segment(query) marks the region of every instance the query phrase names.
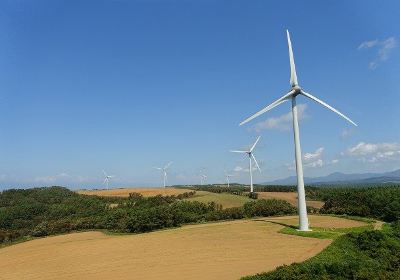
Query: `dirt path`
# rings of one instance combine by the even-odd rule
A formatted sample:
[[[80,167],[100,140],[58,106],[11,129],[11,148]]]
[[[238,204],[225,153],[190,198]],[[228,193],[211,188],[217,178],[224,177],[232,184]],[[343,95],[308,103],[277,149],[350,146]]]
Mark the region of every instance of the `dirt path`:
[[[14,280],[57,279],[63,280],[68,279],[202,279],[238,279],[243,276],[273,269],[280,265],[303,261],[318,253],[330,244],[331,240],[305,238],[277,233],[283,226],[252,220],[242,220],[229,222],[185,226],[181,228],[136,235],[111,236],[96,232],[77,233],[35,240],[0,249],[0,279]],[[310,220],[317,226],[331,222],[332,217],[310,216]],[[284,221],[290,221],[296,217],[284,217]]]
[[[382,228],[384,224],[384,222],[382,221],[376,220],[374,224],[374,230],[382,230]]]

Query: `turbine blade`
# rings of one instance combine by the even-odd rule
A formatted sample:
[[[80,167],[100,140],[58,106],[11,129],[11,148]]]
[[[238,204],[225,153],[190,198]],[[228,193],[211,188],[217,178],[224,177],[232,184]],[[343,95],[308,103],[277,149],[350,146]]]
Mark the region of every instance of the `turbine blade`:
[[[255,162],[258,169],[261,174],[261,170],[255,157],[252,153],[251,155],[254,161]]]
[[[105,176],[107,176],[106,172],[103,170],[102,170]]]
[[[355,126],[357,126],[358,125],[349,118],[337,110],[321,100],[314,96],[302,90],[301,93],[302,94],[307,97],[316,102],[322,105],[330,110],[334,112],[340,116],[348,121]]]
[[[246,153],[249,151],[242,151],[236,150],[232,150],[229,152],[238,153]]]
[[[168,169],[169,167],[173,162],[169,162],[164,168],[164,169]]]
[[[107,178],[103,181],[103,185],[107,182]]]
[[[239,124],[240,125],[242,125],[248,122],[261,115],[279,105],[284,102],[288,100],[288,99],[295,91],[293,90],[291,91],[275,101],[263,109],[256,113]]]
[[[260,139],[261,135],[260,137],[259,135],[256,141],[251,148],[250,151],[251,153],[253,151],[257,144]]]
[[[292,47],[292,45],[289,32],[290,31],[286,30],[287,32],[288,47],[289,51],[290,67],[291,72],[290,83],[292,87],[298,85],[297,75],[295,65],[293,52]]]

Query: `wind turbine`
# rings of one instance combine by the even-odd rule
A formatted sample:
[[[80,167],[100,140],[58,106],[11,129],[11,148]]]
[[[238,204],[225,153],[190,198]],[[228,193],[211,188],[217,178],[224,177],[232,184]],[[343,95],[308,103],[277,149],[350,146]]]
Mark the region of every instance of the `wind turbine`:
[[[207,175],[203,174],[200,174],[201,184],[202,185],[204,185],[205,180],[207,179]]]
[[[352,120],[334,108],[311,94],[306,92],[300,87],[298,83],[291,41],[289,32],[287,29],[287,37],[289,53],[290,67],[291,73],[290,80],[291,90],[280,98],[252,116],[240,123],[242,125],[261,115],[286,101],[291,100],[292,106],[292,113],[294,137],[297,178],[298,203],[299,221],[299,231],[309,231],[309,226],[306,207],[305,194],[301,153],[299,129],[298,122],[298,116],[296,104],[296,98],[298,95],[302,95],[316,102],[332,111],[348,121],[353,125],[358,126]]]
[[[234,176],[229,174],[225,171],[224,173],[225,173],[226,180],[228,188],[230,187],[230,182],[229,178]]]
[[[237,153],[241,153],[246,154],[249,156],[249,165],[250,183],[250,188],[252,194],[253,192],[253,185],[252,166],[252,160],[254,160],[254,162],[256,165],[259,171],[261,172],[261,170],[259,166],[253,153],[253,151],[257,144],[260,139],[261,136],[259,136],[256,140],[255,142],[249,150],[242,151],[240,150],[232,150],[231,152]]]
[[[155,167],[155,169],[160,170],[163,172],[163,184],[164,188],[166,187],[167,175],[167,171],[170,166],[172,163],[173,162],[169,162],[168,164],[163,167]]]
[[[103,184],[106,184],[107,188],[108,191],[109,188],[109,181],[110,179],[116,177],[113,175],[107,175],[107,174],[103,169],[104,177],[105,175],[104,179]]]

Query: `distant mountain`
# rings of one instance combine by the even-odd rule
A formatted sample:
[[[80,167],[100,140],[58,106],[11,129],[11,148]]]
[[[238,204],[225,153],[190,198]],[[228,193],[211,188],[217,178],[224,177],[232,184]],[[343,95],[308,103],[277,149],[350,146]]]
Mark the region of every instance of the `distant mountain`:
[[[317,184],[345,184],[349,183],[354,184],[360,184],[383,183],[400,183],[400,169],[394,171],[382,173],[363,173],[347,174],[339,172],[332,173],[326,176],[318,177],[304,177],[305,184],[310,184],[308,185]],[[297,185],[297,176],[291,176],[286,178],[282,179],[275,180],[270,182],[266,182],[265,184],[274,185]]]

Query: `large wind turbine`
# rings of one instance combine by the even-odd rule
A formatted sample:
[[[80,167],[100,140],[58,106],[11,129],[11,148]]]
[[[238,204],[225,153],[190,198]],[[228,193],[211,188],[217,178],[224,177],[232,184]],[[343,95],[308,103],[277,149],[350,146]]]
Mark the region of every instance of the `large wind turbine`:
[[[103,169],[104,177],[105,175],[104,179],[103,184],[106,184],[107,188],[108,191],[109,188],[109,181],[110,179],[116,177],[112,175],[107,175],[107,174]]]
[[[253,151],[257,144],[261,136],[259,136],[255,142],[249,150],[242,151],[240,150],[232,150],[231,152],[237,153],[241,153],[246,154],[249,156],[249,165],[250,183],[250,188],[252,194],[253,192],[253,185],[252,166],[252,161],[253,159],[259,171],[261,172],[261,170],[259,166],[253,153]]]
[[[300,87],[298,83],[291,41],[289,32],[287,29],[287,37],[290,63],[291,75],[290,80],[291,90],[283,96],[252,116],[240,123],[241,126],[286,101],[291,100],[292,104],[292,113],[295,149],[295,153],[297,177],[298,204],[299,220],[299,231],[309,231],[309,226],[306,205],[302,163],[299,131],[297,110],[296,103],[296,98],[298,95],[302,95],[316,102],[334,112],[354,125],[357,126],[352,120],[334,108],[311,94],[306,92]]]
[[[162,171],[163,175],[163,186],[165,190],[167,178],[167,171],[170,166],[172,163],[173,162],[169,162],[168,164],[163,167],[155,167],[155,169]]]

